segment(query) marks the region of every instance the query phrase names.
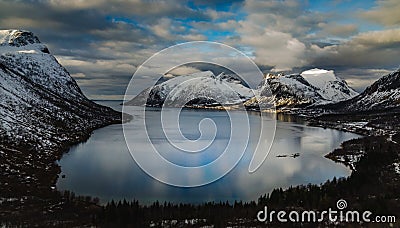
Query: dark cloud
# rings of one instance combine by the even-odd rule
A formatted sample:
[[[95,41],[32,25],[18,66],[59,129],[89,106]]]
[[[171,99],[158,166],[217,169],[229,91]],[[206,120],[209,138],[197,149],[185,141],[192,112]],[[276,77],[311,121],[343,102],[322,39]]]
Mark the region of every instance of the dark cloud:
[[[343,25],[333,22],[331,23],[321,23],[320,28],[321,26],[322,31],[321,32],[320,38],[325,37],[333,36],[336,37],[348,37],[354,35],[358,33],[358,26],[354,24],[347,24]]]
[[[194,18],[198,20],[209,20],[210,16],[204,12],[194,10],[181,2],[167,1],[92,1],[73,0],[69,1],[49,0],[38,0],[34,1],[0,1],[0,27],[7,29],[12,28],[30,30],[39,36],[41,41],[46,44],[50,50],[78,81],[87,94],[96,94],[109,93],[113,90],[118,94],[123,93],[123,89],[138,66],[154,53],[180,40],[204,39],[204,37],[191,31],[186,33],[178,29],[181,25],[180,19]],[[169,38],[155,32],[161,29],[169,32]],[[161,24],[166,20],[170,20],[169,24]],[[109,85],[110,90],[103,89]],[[177,29],[172,31],[174,25]]]
[[[392,68],[399,65],[398,54],[400,51],[400,29],[392,29],[390,30],[376,31],[361,33],[353,37],[349,40],[336,45],[326,46],[322,48],[315,46],[312,47],[311,55],[317,58],[313,59],[313,64],[322,66],[354,68],[355,67],[363,68],[367,67],[384,68]]]
[[[400,50],[399,10],[400,4],[395,0],[379,0],[374,8],[344,15],[342,11],[328,10],[321,12],[310,9],[308,1],[281,0],[263,1],[254,0],[234,1],[158,1],[137,0],[133,1],[119,0],[108,1],[104,0],[91,1],[73,0],[68,1],[58,0],[46,0],[14,1],[0,0],[0,27],[6,29],[13,28],[31,30],[48,46],[50,50],[78,81],[88,95],[93,96],[122,94],[126,85],[136,68],[152,55],[166,47],[185,41],[206,40],[219,41],[235,47],[254,58],[263,71],[275,71],[296,72],[314,67],[333,69],[342,77],[350,80],[354,87],[363,88],[368,82],[377,78],[381,69],[392,69],[399,66],[398,57]],[[365,31],[366,23],[371,22],[383,25],[378,31]],[[362,29],[356,20],[364,20]],[[182,70],[192,71],[191,67]],[[355,20],[347,20],[353,16]]]
[[[374,82],[383,76],[388,74],[394,70],[395,70],[395,68],[383,69],[374,69],[354,68],[351,68],[347,69],[340,69],[335,72],[339,77],[346,79],[347,83],[354,89],[359,92],[362,92],[365,88],[369,86]]]

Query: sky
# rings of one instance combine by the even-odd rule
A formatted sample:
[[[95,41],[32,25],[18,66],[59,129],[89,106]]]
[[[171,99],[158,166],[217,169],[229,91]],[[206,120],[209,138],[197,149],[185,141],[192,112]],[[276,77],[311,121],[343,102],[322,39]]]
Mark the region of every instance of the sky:
[[[134,0],[99,0],[95,1],[75,0],[46,0],[14,1],[0,0],[0,29],[22,29],[32,31],[49,47],[50,51],[71,74],[88,97],[94,99],[121,99],[134,72],[147,58],[169,46],[190,41],[213,41],[229,45],[247,54],[265,72],[274,72],[297,73],[316,67],[335,71],[336,75],[344,79],[357,91],[361,91],[375,80],[400,66],[400,0],[365,0],[361,1],[341,0],[325,1],[311,0],[305,1],[283,0],[266,1],[250,0],[237,1],[175,0],[164,1]],[[196,71],[193,67],[186,67],[179,70],[179,74]]]

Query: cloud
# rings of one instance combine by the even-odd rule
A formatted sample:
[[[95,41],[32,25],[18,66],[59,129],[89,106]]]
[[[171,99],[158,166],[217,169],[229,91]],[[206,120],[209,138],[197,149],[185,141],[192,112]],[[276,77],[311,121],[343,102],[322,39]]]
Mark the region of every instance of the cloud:
[[[39,21],[33,20],[29,18],[15,17],[9,17],[1,20],[1,24],[4,25],[13,25],[13,28],[29,27],[34,28],[46,27],[49,28],[56,28],[61,27],[61,24],[55,21]]]
[[[345,69],[336,71],[335,74],[340,77],[345,79],[349,86],[350,86],[354,89],[359,92],[362,92],[365,88],[369,86],[374,82],[383,76],[388,74],[392,72],[392,70],[382,69],[365,69],[355,68],[351,68],[349,69]]]
[[[365,11],[360,13],[360,17],[386,26],[399,26],[400,24],[400,1],[396,0],[381,0],[377,1],[377,6],[370,10]]]
[[[317,13],[310,12],[304,9],[304,5],[299,1],[267,1],[247,0],[244,4],[244,9],[248,16],[244,20],[240,21],[236,29],[241,44],[251,47],[256,62],[261,65],[272,66],[274,71],[285,71],[290,70],[295,67],[300,67],[305,66],[310,62],[307,58],[307,33],[314,29],[318,29],[319,23],[323,22],[321,15]]]
[[[330,22],[332,23],[321,23],[320,25],[321,29],[322,27],[321,36],[327,37],[331,36],[340,37],[348,37],[357,33],[358,33],[358,26],[354,24],[338,24],[334,22]]]
[[[325,65],[344,67],[358,67],[362,68],[367,67],[389,67],[398,66],[399,63],[398,58],[398,53],[400,53],[400,29],[389,29],[391,30],[373,31],[361,33],[355,36],[350,40],[337,45],[328,46],[321,48],[315,45],[312,48],[312,55],[316,57],[313,61],[314,65],[324,66]]]
[[[41,1],[55,9],[62,9],[72,11],[95,10],[105,15],[110,14],[114,14],[144,18],[151,20],[157,19],[161,17],[166,17],[181,18],[194,17],[207,18],[205,14],[192,9],[185,4],[181,4],[181,2],[176,0],[162,1],[157,1],[135,0],[131,1],[125,0],[98,0],[94,1],[72,0],[67,1],[61,0],[45,0]]]
[[[213,20],[224,19],[234,18],[236,16],[233,12],[219,11],[210,8],[206,10],[205,13],[207,15]]]
[[[345,13],[332,7],[332,10],[321,12],[311,7],[314,3],[306,1],[284,0],[261,1],[257,0],[236,1],[228,3],[224,1],[188,1],[106,0],[90,1],[74,0],[68,1],[54,0],[7,1],[0,0],[0,27],[32,30],[78,81],[87,94],[111,94],[112,88],[116,94],[120,95],[136,68],[152,55],[165,48],[184,41],[208,40],[220,42],[236,47],[253,58],[259,66],[265,70],[284,71],[298,71],[315,67],[333,69],[359,88],[367,81],[377,77],[373,72],[365,69],[392,69],[398,66],[398,53],[400,53],[399,2],[394,0],[379,0],[375,7],[361,11],[356,7],[353,13]],[[363,73],[357,74],[346,70],[357,68],[362,69]],[[349,4],[351,7],[352,2],[340,2],[337,6]],[[369,31],[372,27],[378,31]],[[371,26],[370,22],[377,23]],[[109,82],[107,86],[102,84]]]
[[[133,65],[129,64],[122,60],[96,60],[92,62],[61,57],[58,57],[59,62],[64,66],[68,66],[69,70],[72,74],[78,74],[84,72],[90,72],[90,77],[92,78],[96,77],[97,78],[104,78],[111,77],[117,75],[125,75],[130,77],[137,68]],[[132,72],[128,75],[127,72]]]
[[[178,42],[176,41],[194,41],[207,40],[206,36],[205,36],[201,34],[195,29],[188,29],[187,27],[183,26],[181,22],[172,20],[173,19],[167,18],[161,18],[158,22],[158,23],[151,26],[150,28],[153,33],[160,38],[165,40]]]
[[[172,34],[171,35],[171,30],[177,29],[176,27],[172,27],[172,20],[168,18],[163,18],[158,21],[160,22],[156,24],[152,26],[151,25],[151,30],[158,36],[165,39],[170,40],[174,38]]]
[[[200,10],[195,10],[180,2],[168,1],[147,1],[143,0],[125,1],[120,0],[108,1],[103,0],[95,1],[87,1],[75,0],[67,1],[52,0],[12,1],[0,0],[0,27],[31,30],[49,47],[50,51],[67,69],[89,93],[98,94],[97,88],[103,92],[110,92],[102,89],[103,85],[97,84],[104,82],[96,79],[118,78],[119,82],[114,80],[109,86],[114,87],[117,94],[121,93],[132,75],[138,66],[155,53],[177,42],[208,39],[203,35],[199,33],[194,29],[184,27],[182,19],[210,20],[211,16],[207,13]]]
[[[351,44],[369,46],[391,46],[398,47],[398,44],[400,44],[400,29],[388,29],[390,30],[377,31],[373,31],[362,33],[356,36],[352,39]]]
[[[76,73],[74,73],[70,75],[74,78],[85,78],[86,76],[84,73],[80,72]]]
[[[250,34],[248,35],[242,35],[241,40],[242,43],[253,47],[256,60],[257,64],[262,64],[274,66],[274,71],[283,71],[290,70],[294,67],[303,66],[307,64],[306,60],[302,57],[305,55],[306,47],[304,44],[297,39],[292,37],[291,34],[281,32],[267,29],[256,31],[249,31],[252,29],[250,24],[245,24],[241,30],[242,34]]]
[[[102,95],[104,99],[106,96],[110,98],[112,97],[122,99],[126,88],[126,84],[128,84],[130,78],[118,77],[109,77],[107,78],[81,78],[83,79],[77,78],[76,80],[79,86],[82,90],[86,96],[87,96],[91,99],[102,99],[97,95]]]
[[[186,66],[182,66],[175,68],[167,73],[175,76],[176,76],[189,74],[199,72],[200,70],[194,67]]]
[[[268,1],[246,0],[244,4],[244,9],[248,16],[235,25],[238,36],[232,43],[238,42],[244,46],[250,47],[250,52],[254,57],[257,64],[272,67],[272,71],[290,71],[318,67],[338,70],[358,67],[363,69],[370,68],[392,68],[399,65],[396,53],[400,53],[400,30],[396,28],[376,31],[359,32],[358,24],[347,21],[335,22],[334,17],[340,16],[340,12],[330,13],[321,13],[303,8],[306,4],[299,1]],[[372,74],[371,72],[363,71],[367,74]]]
[[[326,21],[326,15],[314,11],[310,11],[305,8],[306,3],[304,1],[286,0],[282,1],[278,0],[269,1],[251,0],[245,0],[244,9],[247,13],[246,21],[252,22],[259,26],[286,33],[289,33],[300,38],[304,36],[313,29],[318,28],[318,24]]]
[[[104,41],[117,41],[134,42],[141,45],[153,45],[159,42],[155,36],[155,35],[143,28],[139,26],[131,24],[121,21],[115,21],[113,20],[111,24],[107,27],[102,29],[92,29],[88,31],[89,35],[94,36],[97,40]]]

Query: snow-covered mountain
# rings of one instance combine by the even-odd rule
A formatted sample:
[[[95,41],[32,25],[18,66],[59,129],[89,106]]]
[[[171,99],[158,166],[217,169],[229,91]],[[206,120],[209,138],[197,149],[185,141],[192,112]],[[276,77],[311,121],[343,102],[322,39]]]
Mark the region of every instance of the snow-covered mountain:
[[[355,97],[349,100],[344,101],[336,104],[321,106],[324,109],[328,109],[341,112],[351,112],[374,111],[383,111],[391,109],[400,107],[400,69],[399,69],[381,78],[365,89],[362,93]]]
[[[312,69],[302,72],[301,75],[309,84],[317,89],[317,93],[323,98],[324,102],[330,103],[335,102],[346,100],[358,95],[358,93],[348,86],[346,82],[335,75],[333,70]]]
[[[12,181],[22,185],[21,189],[28,187],[23,184],[29,182],[31,187],[39,184],[46,175],[38,176],[31,176],[36,170],[49,170],[56,167],[55,161],[69,145],[76,143],[88,137],[91,131],[99,127],[112,123],[121,122],[121,114],[109,108],[96,104],[85,97],[75,81],[50,53],[46,46],[31,32],[16,30],[0,30],[0,141],[0,151],[1,186],[2,193],[14,190],[7,182]],[[51,185],[54,180],[47,181],[46,185]]]
[[[216,101],[207,98],[216,97],[220,98],[219,103],[223,105],[237,104],[243,102],[247,109],[257,109],[261,105],[265,108],[269,108],[274,103],[277,108],[290,108],[333,103],[349,99],[359,94],[348,86],[345,81],[335,76],[334,72],[320,69],[311,69],[300,74],[284,75],[273,75],[268,73],[255,91],[243,85],[241,81],[232,79],[223,74],[216,76],[210,71],[201,72],[177,77],[161,83],[145,90],[126,104],[131,105],[144,105],[160,107],[168,97],[171,103],[181,103],[185,101],[192,100],[187,106],[209,106],[216,105]],[[258,102],[255,95],[258,95]]]
[[[259,86],[260,95],[263,99],[263,94],[268,91],[267,87],[268,85],[274,97],[275,104],[277,108],[284,108],[305,107],[315,105],[333,103],[349,99],[359,94],[348,86],[346,82],[336,76],[332,70],[312,69],[302,72],[301,74],[281,75],[283,74],[276,75],[268,74]],[[256,101],[252,100],[246,103],[249,106],[256,106]]]
[[[201,106],[228,105],[242,103],[255,95],[252,90],[242,84],[240,80],[235,80],[222,73],[216,76],[210,70],[186,75],[178,76],[154,86],[143,91],[130,101],[125,104],[128,105],[142,105],[146,104],[148,106],[159,107],[164,104],[168,106]]]

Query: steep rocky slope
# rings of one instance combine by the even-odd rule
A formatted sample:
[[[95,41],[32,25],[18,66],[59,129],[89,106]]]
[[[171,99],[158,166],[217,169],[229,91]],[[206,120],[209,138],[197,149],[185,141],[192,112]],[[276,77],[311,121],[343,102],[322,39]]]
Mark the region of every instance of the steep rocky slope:
[[[99,105],[87,99],[83,94],[75,81],[50,53],[46,46],[31,32],[16,30],[2,30],[0,34],[0,151],[0,217],[8,215],[2,208],[10,199],[19,202],[12,205],[19,205],[15,213],[22,213],[26,201],[34,199],[45,199],[50,193],[55,191],[55,183],[59,169],[56,162],[71,144],[75,144],[89,137],[94,129],[113,123],[120,123],[122,118],[121,113],[115,111],[110,108]]]
[[[260,97],[261,103],[266,102],[271,102],[270,92],[273,94],[273,99],[277,109],[290,108],[299,108],[312,106],[320,104],[324,104],[333,103],[349,99],[359,94],[348,86],[346,82],[335,75],[333,71],[329,71],[320,69],[312,69],[298,74],[284,75],[280,74],[276,75],[268,74],[260,84],[258,88],[258,92]],[[258,103],[254,98],[245,103],[246,106],[251,107],[256,107]]]
[[[355,97],[351,99],[334,104],[322,106],[319,108],[335,112],[366,112],[364,111],[373,112],[378,112],[385,111],[398,108],[400,107],[400,69],[399,69],[381,78],[365,89],[362,93]]]

